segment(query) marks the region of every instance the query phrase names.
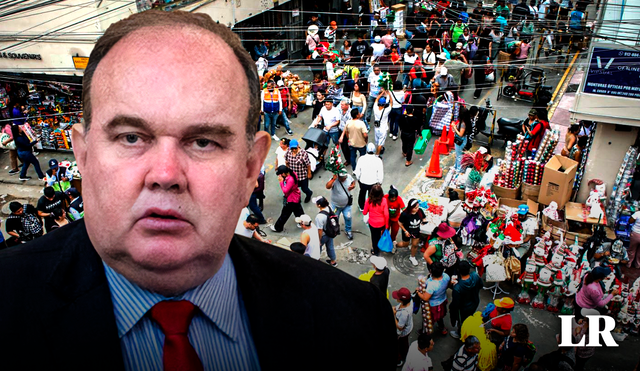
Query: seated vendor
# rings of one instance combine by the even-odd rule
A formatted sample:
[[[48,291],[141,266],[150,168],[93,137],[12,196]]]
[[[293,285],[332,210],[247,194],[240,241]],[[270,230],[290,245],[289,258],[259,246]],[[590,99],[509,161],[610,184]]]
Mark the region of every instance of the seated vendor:
[[[620,264],[627,264],[629,260],[627,250],[624,246],[623,241],[618,239],[613,242],[606,242],[601,244],[596,251],[593,258],[594,260],[593,265],[594,267],[602,265],[608,266],[612,268],[617,278],[621,279],[621,273]]]
[[[527,205],[523,204],[518,206],[518,218],[521,223],[523,231],[522,232],[523,242],[518,248],[521,257],[528,256],[532,246],[531,242],[537,234],[538,226],[537,217],[529,217],[529,208]]]
[[[495,309],[489,314],[490,321],[487,322],[487,333],[490,341],[494,343],[498,347],[511,332],[512,320],[511,312],[513,311],[515,303],[510,297],[504,297],[503,298],[494,300]]]

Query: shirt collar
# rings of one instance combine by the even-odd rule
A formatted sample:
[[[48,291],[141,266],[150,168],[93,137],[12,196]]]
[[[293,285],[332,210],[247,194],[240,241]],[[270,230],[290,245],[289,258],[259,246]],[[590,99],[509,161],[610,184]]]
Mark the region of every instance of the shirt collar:
[[[103,264],[110,289],[118,331],[119,339],[127,334],[143,317],[154,305],[163,300],[188,300],[197,306],[204,315],[229,337],[235,341],[240,337],[242,320],[241,316],[239,296],[237,289],[236,273],[231,258],[227,255],[221,267],[217,273],[202,284],[180,295],[173,297],[167,297],[141,288],[111,268],[103,260]]]

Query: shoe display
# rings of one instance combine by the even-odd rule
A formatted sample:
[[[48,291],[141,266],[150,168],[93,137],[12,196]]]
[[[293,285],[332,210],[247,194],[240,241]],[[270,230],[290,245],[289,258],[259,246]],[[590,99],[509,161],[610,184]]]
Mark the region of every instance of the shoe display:
[[[416,258],[414,257],[410,257],[409,259],[414,266],[418,266],[418,262]]]

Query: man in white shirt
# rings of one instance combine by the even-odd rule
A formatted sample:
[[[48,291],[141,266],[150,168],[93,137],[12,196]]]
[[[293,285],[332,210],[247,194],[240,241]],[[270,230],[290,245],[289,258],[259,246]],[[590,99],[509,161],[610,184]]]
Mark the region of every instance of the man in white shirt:
[[[404,366],[401,371],[433,371],[433,366],[432,362],[427,353],[432,350],[434,346],[434,342],[431,335],[423,333],[418,336],[418,340],[414,341],[409,348]]]
[[[299,217],[295,218],[295,222],[303,229],[300,242],[306,246],[305,255],[317,260],[320,259],[320,240],[319,236],[318,229],[314,223],[309,215],[304,214]]]
[[[340,133],[339,125],[340,125],[342,115],[340,109],[334,106],[333,100],[326,100],[323,107],[317,117],[313,124],[316,128],[321,123],[321,119],[324,123],[324,127],[323,130],[328,133],[328,134],[326,143],[327,147],[332,139],[335,145],[339,145]]]
[[[379,157],[375,155],[376,147],[373,143],[367,144],[367,154],[359,158],[354,174],[354,175],[358,181],[360,189],[358,200],[358,204],[361,212],[364,208],[365,201],[369,191],[374,184],[378,183],[382,184],[384,175],[383,172],[383,162]]]
[[[367,98],[366,122],[371,122],[372,110],[377,97],[380,93],[379,80],[381,71],[379,66],[375,65],[373,68],[373,73],[369,74],[367,81],[369,86],[369,93]]]
[[[234,233],[248,238],[253,238],[257,240],[262,242],[271,243],[271,240],[267,240],[262,238],[258,232],[259,224],[259,220],[256,216],[251,214],[247,208],[243,208]]]
[[[376,155],[380,155],[384,153],[384,145],[386,140],[386,136],[389,129],[389,115],[391,111],[391,96],[389,92],[385,91],[379,95],[375,102],[374,109],[373,107],[374,115],[375,138],[376,150]]]
[[[373,48],[373,53],[372,53],[375,58],[379,58],[383,56],[384,55],[385,45],[381,42],[382,40],[380,36],[376,36],[374,39],[374,43],[371,44],[372,50]]]
[[[286,162],[285,155],[289,148],[289,144],[290,140],[287,138],[281,138],[279,142],[279,145],[275,152],[276,154],[276,158],[275,169],[276,169],[281,165],[286,165]]]

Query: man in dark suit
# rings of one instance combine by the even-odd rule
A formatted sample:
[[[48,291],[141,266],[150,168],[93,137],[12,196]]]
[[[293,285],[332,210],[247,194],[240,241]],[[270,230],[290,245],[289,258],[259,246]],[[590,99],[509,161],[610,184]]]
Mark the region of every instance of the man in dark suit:
[[[90,56],[83,83],[84,123],[73,128],[73,148],[83,178],[84,218],[23,246],[0,253],[0,361],[3,369],[126,370],[266,370],[393,369],[395,364],[396,338],[392,308],[377,288],[312,259],[232,234],[241,211],[248,200],[270,146],[269,134],[255,131],[260,109],[258,76],[255,65],[235,34],[205,15],[180,12],[145,11],[113,24],[97,43]]]

